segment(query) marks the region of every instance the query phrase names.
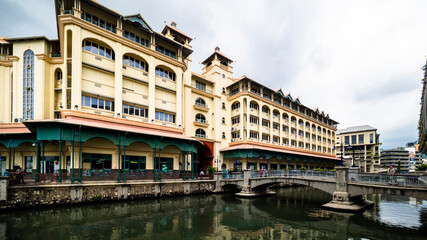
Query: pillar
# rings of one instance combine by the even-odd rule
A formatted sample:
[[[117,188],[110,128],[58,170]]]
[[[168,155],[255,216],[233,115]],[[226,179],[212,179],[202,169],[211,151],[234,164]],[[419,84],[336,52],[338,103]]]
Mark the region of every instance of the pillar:
[[[122,70],[123,72],[123,67],[122,44],[117,42],[115,50],[114,48],[115,54],[115,88],[114,109],[115,117],[120,117],[121,119],[122,110],[123,88],[123,75]]]
[[[364,199],[362,195],[355,196],[351,195],[348,191],[348,167],[344,166],[338,166],[340,167],[335,167],[336,171],[336,179],[335,190],[333,193],[333,197],[332,201],[326,204],[322,205],[322,207],[333,210],[337,211],[356,212],[371,207],[374,203],[370,201]]]

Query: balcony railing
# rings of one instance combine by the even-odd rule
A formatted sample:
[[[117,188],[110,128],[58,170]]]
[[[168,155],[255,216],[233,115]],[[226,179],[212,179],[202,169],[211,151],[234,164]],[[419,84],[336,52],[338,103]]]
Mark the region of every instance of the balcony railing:
[[[63,10],[62,14],[65,14],[63,15],[67,14],[74,15],[74,11],[72,10]]]
[[[208,137],[204,134],[196,134],[196,137],[202,138],[206,138]]]
[[[207,89],[202,87],[195,84],[191,84],[193,85],[191,86],[199,90],[212,94],[212,90]]]
[[[202,103],[197,102],[194,104],[202,107],[207,108],[208,108],[208,105]]]
[[[196,118],[195,120],[196,122],[205,123],[207,124],[208,122],[204,119],[200,119]]]

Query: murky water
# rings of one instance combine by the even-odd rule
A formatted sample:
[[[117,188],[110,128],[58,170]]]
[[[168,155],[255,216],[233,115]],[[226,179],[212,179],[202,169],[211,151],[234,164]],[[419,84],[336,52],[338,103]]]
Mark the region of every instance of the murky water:
[[[320,209],[321,205],[331,200],[331,195],[306,187],[294,187],[278,190],[275,196],[252,199],[239,199],[230,194],[193,196],[125,202],[119,202],[51,209],[26,210],[0,214],[0,239],[7,239],[320,239],[427,239],[427,201],[418,201],[404,197],[371,195],[367,197],[377,203],[375,207],[362,213],[354,214],[334,213]]]

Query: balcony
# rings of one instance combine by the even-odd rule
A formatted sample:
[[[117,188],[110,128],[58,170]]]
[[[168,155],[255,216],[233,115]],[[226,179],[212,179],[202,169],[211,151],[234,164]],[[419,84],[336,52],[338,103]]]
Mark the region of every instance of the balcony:
[[[201,138],[206,138],[208,137],[204,134],[196,134],[196,137]]]
[[[208,105],[197,102],[195,102],[195,104],[193,106],[194,109],[206,112],[210,111],[209,110]]]
[[[210,94],[213,94],[212,90],[207,89],[195,84],[192,84],[192,87],[202,91],[206,92]]]
[[[62,13],[63,15],[70,14],[70,15],[74,15],[74,11],[72,10],[63,10]]]

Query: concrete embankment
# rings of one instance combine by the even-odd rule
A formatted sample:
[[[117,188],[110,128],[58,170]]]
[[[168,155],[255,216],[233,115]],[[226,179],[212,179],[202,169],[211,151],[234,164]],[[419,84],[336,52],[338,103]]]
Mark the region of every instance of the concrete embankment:
[[[1,179],[0,200],[1,208],[5,209],[19,207],[30,207],[63,205],[104,201],[132,199],[139,199],[168,196],[196,194],[217,192],[214,180],[171,181],[163,182],[145,182],[139,181],[122,183],[104,182],[77,184],[69,184],[65,183],[59,184],[33,185],[23,185],[7,186],[5,179]]]

